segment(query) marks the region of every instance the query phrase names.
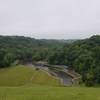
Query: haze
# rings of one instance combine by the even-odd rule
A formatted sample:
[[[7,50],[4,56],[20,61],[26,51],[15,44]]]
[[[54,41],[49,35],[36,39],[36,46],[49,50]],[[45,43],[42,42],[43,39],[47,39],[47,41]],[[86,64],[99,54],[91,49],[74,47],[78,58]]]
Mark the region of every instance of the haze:
[[[91,36],[92,35],[96,34],[100,35],[100,0],[0,0],[0,35],[21,35],[28,36],[36,38],[56,39],[71,39],[86,38]]]

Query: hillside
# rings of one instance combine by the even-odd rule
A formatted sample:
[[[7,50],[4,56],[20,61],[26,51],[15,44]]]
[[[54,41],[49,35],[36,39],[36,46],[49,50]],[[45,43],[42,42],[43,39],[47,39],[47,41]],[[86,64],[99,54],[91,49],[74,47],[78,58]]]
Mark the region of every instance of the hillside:
[[[21,47],[29,48],[33,48],[31,49],[38,47],[53,47],[57,46],[64,43],[62,42],[64,41],[58,40],[54,40],[50,39],[52,40],[48,39],[50,40],[44,39],[37,39],[28,37],[20,36],[0,36],[0,47],[4,47],[3,46],[6,48],[10,47],[8,48],[12,47],[13,48],[23,48]],[[67,43],[67,40],[66,41]],[[69,40],[68,41],[69,43]]]
[[[68,46],[69,45],[63,46],[65,47],[59,50],[60,51],[55,51],[55,53],[49,57],[49,60],[48,60],[50,64],[63,64],[69,66],[69,68],[76,70],[76,71],[82,75],[82,80],[85,84],[89,86],[93,85],[100,84],[100,37],[99,35],[95,35],[87,39],[81,40],[76,41]]]
[[[56,78],[55,78],[40,70],[37,70],[26,66],[20,65],[18,66],[13,67],[2,69],[0,69],[0,86],[21,86],[26,85],[26,86],[30,85],[28,86],[33,85],[33,86],[36,85],[49,85],[53,86],[60,85],[59,79],[58,81]]]
[[[49,40],[41,39],[37,39],[21,36],[0,36],[0,67],[8,67],[14,62],[17,60],[18,61],[25,61],[40,60],[46,60],[50,53],[51,52],[55,50],[57,48],[62,48],[65,43],[61,41],[57,40]]]

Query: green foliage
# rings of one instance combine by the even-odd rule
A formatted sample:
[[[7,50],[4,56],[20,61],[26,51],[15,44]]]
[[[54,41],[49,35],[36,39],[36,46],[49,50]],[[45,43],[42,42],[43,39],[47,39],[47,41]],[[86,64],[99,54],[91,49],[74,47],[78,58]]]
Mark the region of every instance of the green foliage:
[[[4,57],[4,59],[6,66],[10,66],[10,64],[12,64],[15,60],[16,59],[15,55],[11,53],[7,53]]]
[[[86,78],[85,82],[86,86],[93,86],[94,84],[93,78],[94,78],[92,71],[91,73],[88,72],[86,76]]]
[[[71,44],[69,45],[71,46],[64,46],[64,48],[59,51],[56,50],[53,55],[50,56],[49,61],[50,63],[55,64],[65,64],[69,66],[71,68],[72,68],[82,75],[82,80],[87,84],[85,85],[92,86],[90,85],[100,84],[100,36],[92,36],[91,38],[83,40],[79,40]]]
[[[57,47],[61,48],[65,43],[61,42],[62,41],[52,40],[39,40],[32,38],[25,37],[21,36],[20,37],[18,36],[0,36],[0,67],[7,67],[11,65],[11,64],[17,60],[19,60],[19,62],[29,62],[35,60],[33,61],[43,60],[47,60],[47,58],[49,55],[49,50],[50,52],[53,48],[57,48]]]

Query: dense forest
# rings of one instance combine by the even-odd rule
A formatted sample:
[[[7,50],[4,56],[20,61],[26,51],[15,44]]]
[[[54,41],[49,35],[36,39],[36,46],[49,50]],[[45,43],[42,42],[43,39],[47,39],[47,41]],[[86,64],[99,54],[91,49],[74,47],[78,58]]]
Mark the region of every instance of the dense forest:
[[[50,64],[55,65],[65,65],[69,66],[69,68],[73,69],[82,75],[82,82],[89,86],[97,84],[100,84],[100,36],[96,35],[87,39],[74,41],[75,40],[47,40],[43,39],[39,40],[31,38],[20,36],[22,37],[16,36],[0,36],[0,67],[2,68],[6,67],[10,67],[11,65],[21,63],[19,62],[38,61],[46,61]]]
[[[65,40],[64,42],[55,40],[44,40],[46,39],[39,40],[31,38],[20,36],[21,37],[17,36],[0,36],[0,67],[7,67],[11,65],[12,63],[16,63],[20,61],[29,61],[36,60],[34,61],[41,60],[45,60],[47,55],[51,50],[52,52],[52,49],[59,48],[63,47]]]
[[[100,36],[96,36],[98,35],[94,36],[90,37],[92,38],[81,40],[75,41],[75,42],[69,45],[68,44],[63,47],[63,49],[58,50],[60,51],[54,51],[56,52],[52,55],[50,55],[49,59],[49,63],[54,64],[66,64],[71,68],[72,68],[82,75],[82,81],[88,86],[94,85],[96,84],[100,84]]]

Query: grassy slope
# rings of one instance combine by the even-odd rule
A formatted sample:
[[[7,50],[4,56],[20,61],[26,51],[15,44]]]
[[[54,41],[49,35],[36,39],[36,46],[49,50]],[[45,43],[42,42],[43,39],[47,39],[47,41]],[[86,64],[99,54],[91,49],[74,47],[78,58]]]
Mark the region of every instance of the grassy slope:
[[[43,86],[46,85],[59,85],[59,84],[58,80],[54,79],[53,77],[49,76],[45,73],[41,71],[37,71],[33,69],[20,65],[21,66],[13,67],[8,69],[4,69],[0,70],[0,100],[100,100],[100,88],[96,88],[78,87],[60,87],[54,86],[56,87],[48,86]],[[9,87],[11,86],[19,86],[21,87]],[[38,85],[40,84],[45,84],[43,85]],[[24,86],[20,86],[21,85],[26,85]],[[7,87],[2,87],[2,86],[6,86]],[[33,84],[33,86],[31,85],[29,84]],[[34,80],[31,80],[32,79]]]
[[[1,69],[0,72],[0,86],[14,86],[29,85],[31,84],[35,85],[39,84],[44,85],[59,85],[59,81],[53,77],[50,76],[46,73],[42,71],[38,70],[38,71],[32,68],[20,65],[19,66],[13,67],[6,69]]]
[[[14,87],[16,88],[12,87],[14,88],[10,87],[12,88],[2,87],[0,89],[0,100],[100,100],[100,88],[89,88],[83,87],[85,88],[79,87],[54,87],[40,86],[37,86],[33,87],[16,87],[18,88]]]

